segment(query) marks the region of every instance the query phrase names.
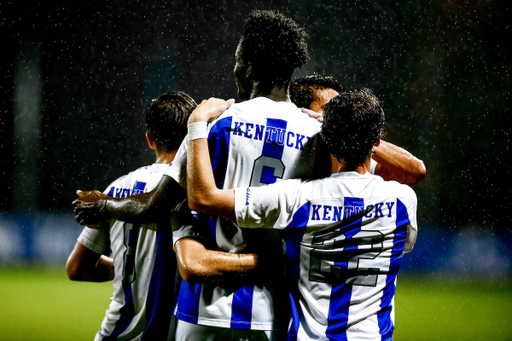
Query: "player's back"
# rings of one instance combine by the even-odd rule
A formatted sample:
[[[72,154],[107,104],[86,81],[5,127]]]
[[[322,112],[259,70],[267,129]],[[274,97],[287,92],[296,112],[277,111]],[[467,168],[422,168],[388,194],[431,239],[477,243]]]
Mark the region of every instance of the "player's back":
[[[296,301],[292,332],[296,334],[298,340],[324,339],[335,340],[390,340],[394,329],[393,302],[396,278],[406,241],[409,224],[416,230],[416,196],[410,187],[393,181],[387,182],[375,175],[352,172],[341,172],[327,178],[313,181],[290,180],[264,188],[240,188],[235,191],[235,211],[238,223],[246,227],[270,227],[285,231],[286,253],[295,284],[290,287]]]
[[[305,178],[311,177],[315,170],[315,160],[318,150],[320,123],[304,114],[291,102],[277,102],[263,97],[259,97],[248,101],[235,104],[210,125],[208,140],[212,165],[217,186],[221,188],[233,188],[243,186],[261,186],[285,179],[298,177]],[[231,222],[210,218],[210,230],[219,249],[228,252],[254,252],[275,250],[274,269],[268,269],[267,273],[275,273],[277,277],[261,279],[256,285],[245,286],[219,285],[208,284],[198,285],[183,283],[180,293],[176,315],[179,319],[192,323],[217,326],[228,328],[246,328],[266,330],[285,329],[288,322],[288,310],[287,293],[284,287],[276,288],[284,283],[283,271],[283,267],[278,262],[282,257],[282,246],[280,237],[277,231],[252,231],[241,229]],[[180,162],[171,166],[168,174],[183,184],[186,162]],[[183,144],[176,159],[181,159],[186,153]],[[323,170],[330,171],[330,166]]]
[[[100,340],[116,338],[116,340],[142,340],[147,339],[156,340],[161,339],[166,341],[172,315],[173,290],[176,267],[175,255],[172,249],[172,232],[168,218],[158,224],[149,224],[141,226],[114,220],[110,221],[110,247],[114,261],[115,275],[113,284],[114,292],[111,303],[102,324],[102,328],[97,334],[95,340]],[[114,181],[105,191],[109,196],[120,198],[149,191],[154,188],[167,168],[168,164],[155,164],[148,166],[142,167]]]
[[[305,217],[307,228],[301,233],[295,230],[301,223],[296,219],[287,228],[292,234],[287,236],[288,256],[300,293],[300,304],[302,308],[301,327],[298,331],[299,339],[309,339],[324,335],[334,340],[391,339],[394,326],[394,296],[396,276],[399,269],[407,233],[406,224],[412,224],[416,229],[416,196],[410,187],[393,182],[385,182],[379,177],[368,174],[360,175],[354,172],[338,173],[327,179],[306,183],[299,194],[301,202],[307,202],[308,212],[295,215]],[[300,247],[298,254],[292,253]]]
[[[311,177],[314,168],[316,148],[319,136],[320,123],[301,112],[292,102],[276,102],[264,97],[259,97],[249,101],[235,104],[228,110],[212,125],[209,136],[210,152],[218,187],[231,188],[247,186],[259,186],[273,183],[283,179]]]

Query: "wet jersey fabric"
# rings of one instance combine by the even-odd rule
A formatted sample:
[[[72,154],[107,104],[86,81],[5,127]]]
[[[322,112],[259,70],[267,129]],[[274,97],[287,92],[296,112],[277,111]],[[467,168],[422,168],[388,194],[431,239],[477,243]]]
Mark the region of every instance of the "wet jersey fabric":
[[[84,228],[77,241],[95,252],[113,256],[116,276],[113,281],[114,291],[111,303],[107,311],[100,330],[96,335],[95,340],[167,340],[174,303],[174,285],[176,269],[176,261],[173,249],[172,231],[168,217],[161,222],[153,224],[135,225],[114,220],[110,220],[110,226],[99,229]],[[136,170],[114,181],[104,192],[110,196],[120,198],[149,191],[157,185],[168,165],[164,164],[153,164]]]
[[[235,190],[235,211],[239,227],[270,227],[285,231],[286,253],[294,283],[291,289],[295,303],[293,324],[289,335],[291,340],[391,340],[394,328],[394,299],[396,280],[404,250],[408,224],[417,229],[416,215],[417,203],[416,195],[410,187],[369,174],[362,175],[355,172],[334,173],[330,178],[312,181],[289,180],[263,188],[244,187]]]
[[[260,186],[277,182],[284,179],[313,176],[319,138],[320,123],[304,114],[293,104],[288,102],[276,102],[264,97],[259,97],[248,101],[235,104],[210,125],[208,138],[211,160],[217,186],[226,189],[244,186]],[[256,285],[242,286],[232,283],[223,285],[182,283],[177,303],[176,316],[185,322],[216,327],[264,330],[286,330],[289,319],[288,311],[289,303],[284,287],[278,288],[284,281],[277,278],[262,278]],[[243,230],[233,223],[210,218],[209,223],[209,233],[215,242],[217,249],[228,252],[249,252],[265,250],[274,250],[282,258],[282,243],[278,231],[253,231]],[[180,148],[176,157],[166,173],[185,187],[186,183],[186,162],[187,144],[183,143]],[[175,241],[187,235],[187,231],[175,231]],[[323,170],[330,171],[330,163]],[[283,266],[276,261],[275,267]],[[275,270],[282,275],[282,271]]]

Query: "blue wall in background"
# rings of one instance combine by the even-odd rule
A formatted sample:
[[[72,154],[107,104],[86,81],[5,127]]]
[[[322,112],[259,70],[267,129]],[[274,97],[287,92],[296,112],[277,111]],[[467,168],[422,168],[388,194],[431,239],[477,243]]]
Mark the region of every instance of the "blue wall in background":
[[[470,227],[455,229],[434,225],[420,225],[418,239],[413,251],[405,255],[402,264],[402,272],[409,273],[419,273],[464,276],[507,276],[512,274],[512,233],[477,227]],[[82,227],[75,222],[71,212],[1,212],[0,217],[0,264],[7,265],[32,264],[63,264],[72,250],[81,231]]]

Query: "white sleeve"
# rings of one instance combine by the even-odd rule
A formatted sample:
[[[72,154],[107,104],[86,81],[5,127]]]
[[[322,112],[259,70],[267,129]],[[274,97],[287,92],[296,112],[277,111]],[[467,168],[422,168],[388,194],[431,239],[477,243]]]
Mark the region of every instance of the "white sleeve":
[[[370,172],[371,174],[375,174],[376,166],[377,166],[377,162],[371,158]]]
[[[275,184],[259,187],[239,188],[235,190],[235,212],[237,223],[240,227],[271,228],[282,229],[286,228],[292,216],[294,206],[298,198],[298,194],[300,190],[300,180],[294,179],[279,182]]]
[[[417,220],[417,198],[416,194],[413,189],[406,185],[402,185],[407,187],[408,192],[409,192],[407,196],[405,205],[406,205],[409,216],[409,219],[412,227],[417,230],[418,229]]]
[[[108,255],[110,254],[109,225],[102,225],[101,228],[94,228],[84,227],[82,232],[78,238],[78,242],[79,242],[86,247],[91,250],[99,254]]]

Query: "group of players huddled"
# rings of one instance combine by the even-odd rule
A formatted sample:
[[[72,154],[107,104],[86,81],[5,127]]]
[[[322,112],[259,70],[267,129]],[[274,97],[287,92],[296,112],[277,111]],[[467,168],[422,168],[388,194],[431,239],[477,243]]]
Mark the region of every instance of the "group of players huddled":
[[[376,96],[368,88],[345,90],[335,79],[317,74],[291,82],[294,70],[305,65],[309,57],[304,32],[293,20],[273,11],[254,11],[248,17],[236,51],[234,72],[240,103],[211,98],[198,105],[184,92],[170,91],[156,98],[145,111],[148,146],[155,151],[156,163],[138,169],[116,180],[104,191],[77,191],[78,199],[74,201],[76,221],[85,226],[68,260],[67,272],[70,279],[85,281],[113,281],[114,293],[96,340],[392,340],[394,326],[394,299],[396,280],[403,254],[412,250],[417,234],[416,195],[409,186],[420,182],[426,171],[423,162],[401,148],[383,140],[384,113]]]

